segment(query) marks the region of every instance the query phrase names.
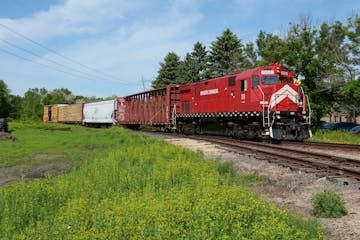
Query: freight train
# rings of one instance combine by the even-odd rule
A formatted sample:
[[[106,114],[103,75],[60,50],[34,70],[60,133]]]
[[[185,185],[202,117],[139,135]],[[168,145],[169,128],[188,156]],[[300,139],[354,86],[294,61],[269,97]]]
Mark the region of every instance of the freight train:
[[[237,138],[258,139],[269,139],[274,141],[289,140],[303,140],[311,137],[310,123],[311,119],[311,110],[309,100],[303,89],[293,75],[290,70],[279,64],[273,63],[268,65],[212,79],[204,80],[184,85],[170,84],[165,87],[142,92],[108,101],[93,103],[66,105],[59,105],[44,106],[44,121],[51,121],[67,123],[81,123],[85,125],[99,126],[103,124],[112,125],[122,125],[136,130],[141,125],[149,125],[159,127],[167,131],[174,130],[182,134],[211,134],[232,136]]]

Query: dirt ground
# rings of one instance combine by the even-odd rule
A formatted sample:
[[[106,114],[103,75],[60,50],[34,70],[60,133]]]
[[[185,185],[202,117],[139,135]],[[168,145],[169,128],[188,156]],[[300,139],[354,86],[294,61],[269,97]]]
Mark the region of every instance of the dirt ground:
[[[7,140],[16,141],[16,138],[10,134],[6,132],[0,132],[0,140]]]
[[[70,164],[62,163],[44,163],[40,165],[19,165],[11,167],[6,167],[0,168],[0,187],[23,180],[27,181],[36,178],[43,178],[50,174],[51,175],[56,175],[70,168],[71,166]],[[44,158],[48,159],[55,158],[55,155],[48,155],[42,154],[34,157]]]
[[[347,239],[356,240],[360,239],[360,183],[347,179],[327,180],[329,179],[316,177],[315,174],[305,173],[302,171],[294,171],[286,167],[279,166],[268,162],[269,161],[256,159],[255,154],[241,153],[235,153],[227,149],[217,145],[202,141],[179,138],[166,138],[165,140],[173,144],[185,147],[195,151],[201,151],[207,159],[220,159],[233,161],[238,168],[239,172],[248,173],[256,171],[261,175],[263,179],[262,183],[255,187],[256,191],[264,196],[267,201],[275,204],[281,208],[289,210],[296,214],[308,219],[314,217],[312,214],[311,197],[314,192],[320,191],[326,186],[337,188],[342,192],[345,201],[348,214],[342,218],[330,219],[320,218],[319,220],[327,233],[328,239]]]

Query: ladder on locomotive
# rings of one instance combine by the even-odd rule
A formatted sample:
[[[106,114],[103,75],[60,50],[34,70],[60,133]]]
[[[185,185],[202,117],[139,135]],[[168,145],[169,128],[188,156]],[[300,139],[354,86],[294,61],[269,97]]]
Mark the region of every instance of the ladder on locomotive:
[[[262,86],[258,86],[259,89],[262,95],[262,101],[260,101],[260,103],[262,107],[262,124],[264,128],[269,128],[273,125],[274,121],[273,117],[270,116],[269,105],[270,103],[267,101],[265,101],[265,95],[261,87]]]

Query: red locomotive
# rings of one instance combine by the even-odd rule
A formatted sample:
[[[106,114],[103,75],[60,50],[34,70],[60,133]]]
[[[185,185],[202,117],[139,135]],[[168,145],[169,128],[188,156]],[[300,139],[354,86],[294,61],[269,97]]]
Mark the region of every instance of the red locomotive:
[[[240,138],[269,138],[273,140],[301,140],[311,137],[310,124],[311,111],[308,99],[303,90],[298,84],[290,71],[277,63],[209,80],[204,80],[186,85],[173,85],[132,95],[118,99],[117,123],[135,128],[142,124],[146,124],[158,126],[168,129],[175,128],[179,133],[190,134],[219,134],[232,136]]]

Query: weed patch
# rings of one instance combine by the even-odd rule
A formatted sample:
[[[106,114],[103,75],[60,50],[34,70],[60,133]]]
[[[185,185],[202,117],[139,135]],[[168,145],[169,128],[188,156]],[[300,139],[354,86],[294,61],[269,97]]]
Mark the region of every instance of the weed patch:
[[[326,188],[323,191],[315,193],[312,198],[313,208],[314,215],[318,217],[327,218],[338,218],[343,216],[347,214],[347,211],[345,206],[345,202],[339,192],[335,191],[334,189]]]

